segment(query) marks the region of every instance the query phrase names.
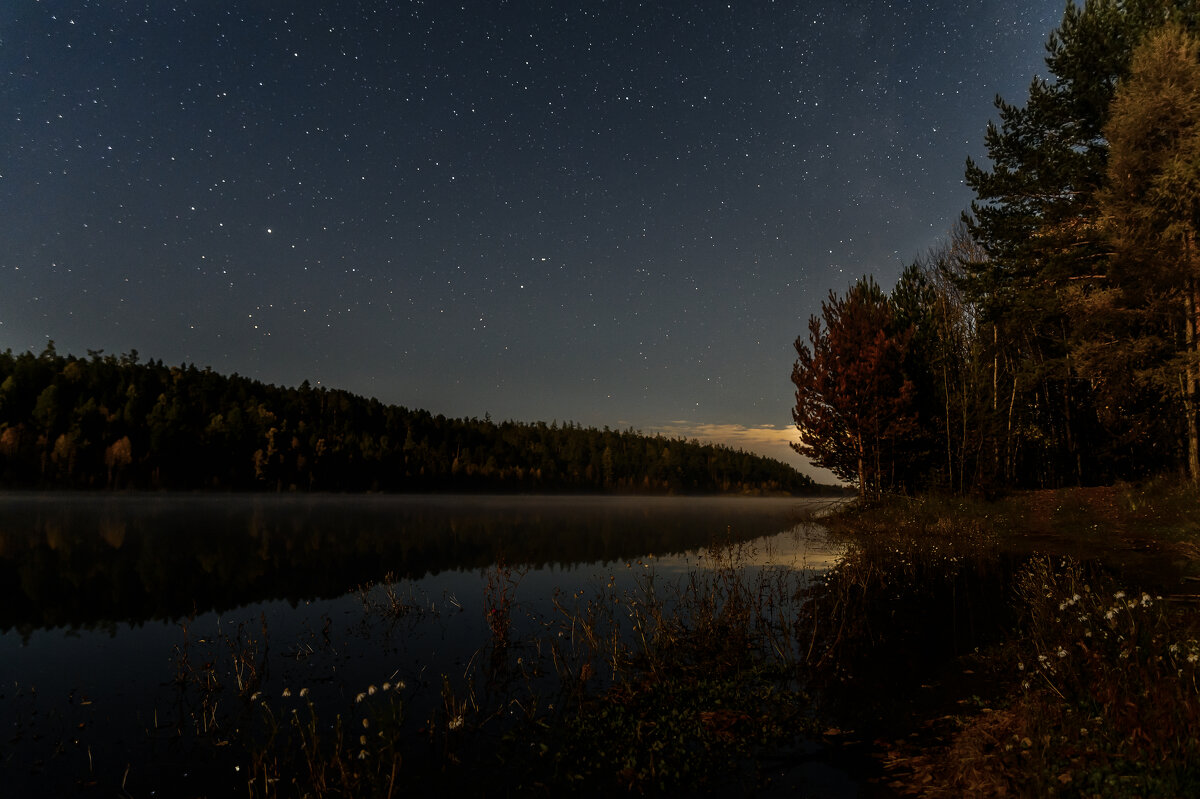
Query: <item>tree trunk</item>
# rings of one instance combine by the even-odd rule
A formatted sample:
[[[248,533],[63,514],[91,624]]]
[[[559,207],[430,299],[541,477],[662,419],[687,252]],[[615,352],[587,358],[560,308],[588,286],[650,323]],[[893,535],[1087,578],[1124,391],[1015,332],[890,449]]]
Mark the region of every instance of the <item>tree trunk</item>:
[[[951,399],[947,368],[944,360],[942,365],[943,377],[943,387],[945,399],[945,421],[947,456],[947,479],[950,490],[954,491],[954,481],[953,450],[951,428]]]
[[[865,467],[864,448],[861,433],[857,437],[857,465],[858,471],[859,493],[860,499],[864,499],[866,494]]]
[[[993,321],[993,363],[992,386],[992,424],[988,426],[994,431],[998,415],[998,327]],[[999,475],[1001,471],[1001,455],[999,442],[993,433],[993,475]],[[1010,443],[1006,440],[1005,445],[1007,449]],[[1006,472],[1003,479],[1009,479]]]
[[[972,393],[970,389],[972,385],[977,388],[979,384],[975,370],[976,357],[973,351],[968,360],[971,371],[971,379],[964,368],[962,375],[962,383],[959,393],[959,399],[961,414],[961,437],[959,453],[959,490],[961,494],[965,489],[965,472],[970,450],[969,397]],[[980,472],[982,457],[982,446],[983,436],[978,423],[974,432],[980,443],[978,448],[973,457],[974,465],[974,483],[978,486],[980,479]]]
[[[1065,356],[1065,376],[1062,393],[1062,399],[1064,422],[1064,431],[1066,442],[1067,452],[1075,472],[1075,486],[1083,485],[1082,474],[1082,456],[1074,433],[1071,409],[1072,403],[1072,391],[1073,370],[1071,362],[1069,336],[1064,328],[1062,333]]]
[[[1186,424],[1188,439],[1188,456],[1189,476],[1193,483],[1200,481],[1200,432],[1197,425],[1196,395],[1197,391],[1196,359],[1197,349],[1197,296],[1196,281],[1194,277],[1189,277],[1187,282],[1185,323],[1186,347],[1187,357],[1185,371],[1185,402]],[[1188,260],[1192,260],[1188,246]]]
[[[1007,417],[1005,454],[1004,477],[1006,484],[1011,485],[1013,481],[1013,457],[1014,453],[1013,436],[1013,418],[1018,385],[1017,375],[1014,373],[1012,392],[1009,405]]]
[[[881,455],[883,443],[879,440],[880,436],[876,436],[874,447],[874,462],[873,483],[872,488],[874,497],[877,498],[882,495],[882,468]]]

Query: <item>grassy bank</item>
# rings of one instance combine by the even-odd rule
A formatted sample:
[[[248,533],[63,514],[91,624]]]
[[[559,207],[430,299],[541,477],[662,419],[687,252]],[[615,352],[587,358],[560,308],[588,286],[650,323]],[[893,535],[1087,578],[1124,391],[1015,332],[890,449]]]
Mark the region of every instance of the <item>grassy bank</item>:
[[[828,660],[837,665],[824,709],[870,737],[893,791],[910,796],[1041,796],[1084,797],[1191,796],[1200,794],[1200,696],[1197,680],[1200,628],[1195,582],[1199,506],[1193,492],[1166,484],[1031,493],[988,504],[937,500],[905,501],[842,513],[832,526],[851,546],[847,560],[830,577],[825,603],[841,603],[848,633],[831,641]],[[888,697],[870,698],[886,681]]]

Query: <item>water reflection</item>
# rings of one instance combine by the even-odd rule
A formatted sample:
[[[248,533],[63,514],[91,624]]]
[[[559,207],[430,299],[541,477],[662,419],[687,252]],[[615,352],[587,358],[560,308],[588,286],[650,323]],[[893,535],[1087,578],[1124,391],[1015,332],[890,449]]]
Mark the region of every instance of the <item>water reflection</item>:
[[[685,552],[705,546],[717,537],[744,542],[789,530],[813,500],[582,497],[96,496],[54,495],[9,495],[0,500],[0,631],[18,630],[25,637],[35,630],[61,627],[105,629],[122,622],[136,625],[275,600],[297,603],[340,596],[356,586],[382,579],[387,574],[411,580],[448,570],[477,570],[499,561],[536,569]],[[822,557],[810,542],[802,545],[805,557]]]
[[[443,678],[469,682],[490,635],[488,610],[497,600],[492,580],[507,574],[514,604],[511,658],[534,659],[533,635],[564,621],[561,608],[580,612],[596,597],[636,597],[652,583],[667,604],[680,595],[675,584],[711,566],[709,545],[726,543],[743,570],[783,567],[785,597],[837,557],[818,529],[797,520],[829,500],[566,497],[407,497],[89,496],[56,494],[0,497],[0,726],[11,732],[0,778],[23,794],[148,795],[157,785],[196,795],[221,795],[228,786],[230,762],[209,763],[184,721],[192,719],[177,677],[186,657],[193,666],[227,662],[243,632],[262,641],[262,689],[276,707],[288,709],[284,691],[310,690],[310,699],[331,717],[353,703],[355,694],[386,681],[407,686],[403,699],[417,726],[439,705]],[[221,713],[240,708],[233,689]]]

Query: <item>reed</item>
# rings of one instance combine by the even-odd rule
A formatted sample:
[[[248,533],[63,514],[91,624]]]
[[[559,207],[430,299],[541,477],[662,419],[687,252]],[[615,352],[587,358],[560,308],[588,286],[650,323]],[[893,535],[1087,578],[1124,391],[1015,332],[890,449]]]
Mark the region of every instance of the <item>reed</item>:
[[[428,713],[411,714],[415,690],[387,683],[358,692],[349,706],[315,702],[307,686],[267,690],[264,639],[239,631],[202,643],[185,637],[177,652],[182,689],[200,698],[189,733],[226,753],[251,797],[392,795],[396,790],[451,790],[469,795],[530,789],[545,792],[609,789],[668,792],[711,788],[734,776],[754,780],[756,755],[810,733],[814,723],[796,672],[800,662],[796,619],[803,602],[794,570],[777,567],[749,567],[756,553],[741,544],[717,541],[683,579],[664,582],[648,560],[626,565],[638,573],[632,589],[619,589],[615,575],[590,594],[556,595],[546,616],[539,615],[517,599],[521,573],[500,562],[483,577],[485,639],[461,675],[440,675]],[[366,614],[382,620],[385,628],[426,610],[398,585],[360,588]],[[236,715],[222,701],[231,692],[253,713]]]

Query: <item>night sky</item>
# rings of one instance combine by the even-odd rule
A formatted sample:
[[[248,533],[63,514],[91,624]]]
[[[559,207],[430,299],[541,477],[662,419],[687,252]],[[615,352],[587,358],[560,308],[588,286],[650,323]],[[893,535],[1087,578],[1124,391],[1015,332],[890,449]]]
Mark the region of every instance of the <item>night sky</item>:
[[[902,268],[944,236],[972,197],[961,181],[966,156],[980,157],[995,94],[1022,104],[1033,75],[1044,74],[1044,40],[1061,19],[1063,0],[959,2],[472,2],[44,2],[5,0],[0,11],[0,349],[40,352],[51,338],[60,353],[128,353],[291,385],[309,381],[451,416],[557,421],[711,438],[800,463],[781,442],[791,439],[793,341],[826,296],[867,272],[889,288]]]

